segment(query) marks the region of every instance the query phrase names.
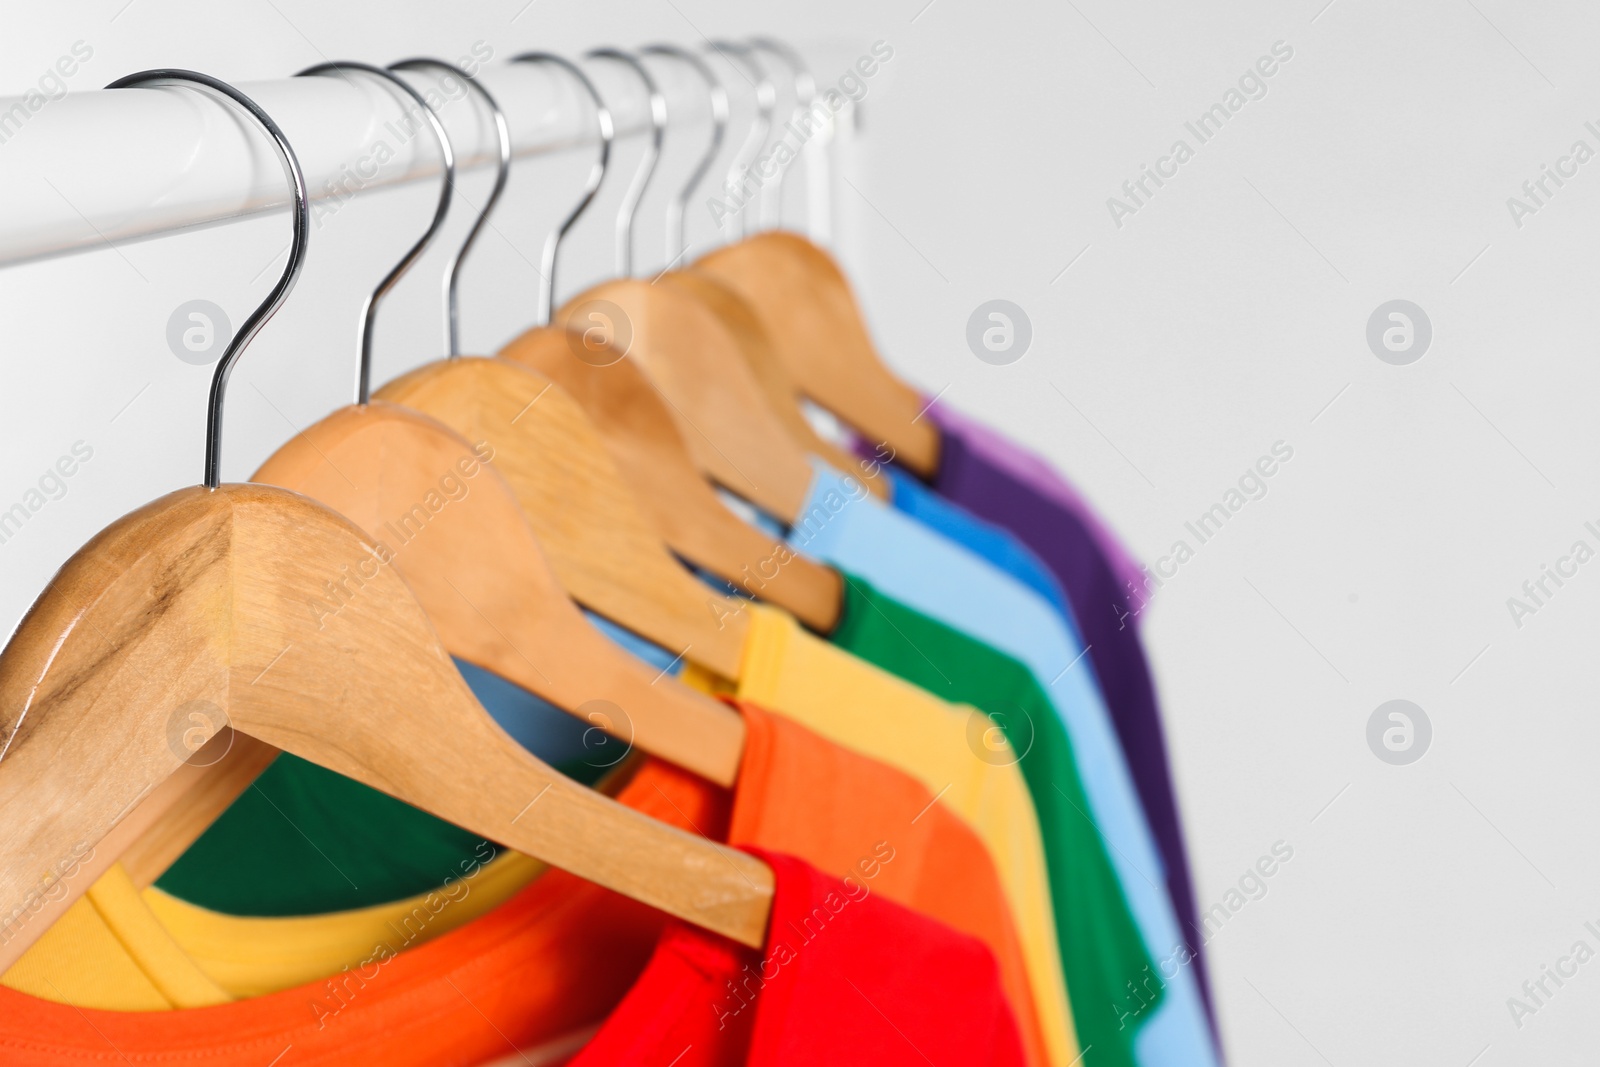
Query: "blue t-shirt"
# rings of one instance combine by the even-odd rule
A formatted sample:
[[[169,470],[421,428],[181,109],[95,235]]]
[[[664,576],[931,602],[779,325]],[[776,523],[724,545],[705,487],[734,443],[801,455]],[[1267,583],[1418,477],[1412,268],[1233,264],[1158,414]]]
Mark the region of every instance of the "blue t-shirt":
[[[457,658],[455,665],[489,715],[526,749],[546,763],[558,768],[580,765],[602,770],[616,764],[627,755],[628,747],[623,741],[611,737],[593,723],[588,723],[494,673]],[[602,617],[584,609],[584,616],[607,638],[652,668],[675,676],[682,669],[682,659]]]

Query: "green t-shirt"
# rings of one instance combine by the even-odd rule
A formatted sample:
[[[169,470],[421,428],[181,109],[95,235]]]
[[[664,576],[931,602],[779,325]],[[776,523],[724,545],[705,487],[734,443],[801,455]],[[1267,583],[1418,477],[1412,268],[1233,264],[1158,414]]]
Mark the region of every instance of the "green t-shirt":
[[[226,914],[246,916],[298,916],[367,907],[391,902],[435,890],[482,859],[483,839],[388,795],[287,753],[281,754],[155,883],[160,889],[187,902]],[[518,722],[534,734],[584,734],[585,725],[487,671],[457,661],[475,694],[509,730]],[[596,783],[614,762],[607,753],[595,751],[593,760],[553,757],[556,769],[588,786]]]
[[[293,916],[361,908],[405,898],[439,888],[449,877],[459,877],[461,860],[471,857],[483,839],[374,789],[284,752],[178,859],[155,883],[160,889],[190,903],[232,915]]]
[[[1136,1065],[1132,1046],[1137,1027],[1122,1025],[1116,1007],[1125,1003],[1130,981],[1141,990],[1153,964],[1115,876],[1103,839],[1090,816],[1066,728],[1030,670],[1016,659],[880,593],[859,577],[845,574],[842,617],[830,639],[839,647],[946,700],[978,707],[1002,730],[1012,748],[986,744],[982,729],[969,738],[977,759],[1020,759],[1020,768],[1034,803],[1042,832],[1060,950],[1074,1022],[1087,1066]]]

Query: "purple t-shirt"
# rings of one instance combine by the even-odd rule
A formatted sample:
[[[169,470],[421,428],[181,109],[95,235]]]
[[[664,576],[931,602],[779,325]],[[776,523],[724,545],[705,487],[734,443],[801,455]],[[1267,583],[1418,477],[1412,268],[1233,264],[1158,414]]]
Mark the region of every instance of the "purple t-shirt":
[[[1056,509],[1065,510],[1077,518],[1093,539],[1112,572],[1116,588],[1125,594],[1129,587],[1142,593],[1147,580],[1143,570],[1123,544],[1077,491],[1041,457],[1017,445],[985,426],[935,402],[928,413],[947,437],[959,436],[965,449],[979,460],[1002,471]],[[1129,617],[1136,620],[1140,614],[1134,611]]]
[[[939,494],[1012,533],[1042,559],[1067,591],[1157,846],[1166,865],[1169,895],[1192,954],[1208,1012],[1214,1015],[1208,978],[1199,958],[1205,932],[1199,927],[1191,877],[1172,783],[1162,724],[1146,659],[1127,605],[1125,579],[1130,572],[1142,582],[1142,574],[1105,528],[1092,517],[1083,501],[1044,462],[986,429],[937,405],[930,410],[942,431],[941,460],[930,486]]]

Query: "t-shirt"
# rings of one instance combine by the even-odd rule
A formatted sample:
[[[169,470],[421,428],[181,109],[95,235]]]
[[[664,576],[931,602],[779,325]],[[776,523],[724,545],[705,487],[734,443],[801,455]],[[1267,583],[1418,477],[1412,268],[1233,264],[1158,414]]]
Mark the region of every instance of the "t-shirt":
[[[678,1067],[808,1067],[817,1064],[923,1067],[934,1062],[989,1067],[1010,1067],[1023,1063],[1015,1026],[997,986],[994,961],[983,944],[871,894],[863,882],[830,878],[790,857],[758,851],[774,870],[776,885],[767,947],[760,953],[688,926],[674,923],[664,934],[643,974],[571,1067],[634,1067],[644,1064]]]
[[[372,906],[415,895],[436,887],[481,845],[483,839],[395,798],[286,752],[280,754],[155,883],[172,896],[232,914],[266,916],[312,914]]]
[[[395,954],[382,945],[330,978],[268,995],[181,1011],[121,1012],[75,1007],[0,988],[0,1062],[10,1067],[56,1067],[63,1063],[134,1063],[189,1067],[343,1067],[354,1062],[406,1067],[479,1064],[526,1049],[569,1054],[601,1023],[641,973],[667,920],[659,911],[554,869],[488,914],[426,944]],[[675,790],[670,778],[637,798],[634,807],[673,826],[714,824],[719,816],[699,789]]]
[[[937,403],[930,411],[943,430],[940,467],[932,482],[933,490],[982,518],[1002,527],[1033,549],[1067,590],[1166,870],[1168,892],[1196,963],[1194,969],[1209,1007],[1209,982],[1199,955],[1204,933],[1198,922],[1191,873],[1174,791],[1162,721],[1148,664],[1135,623],[1140,616],[1128,607],[1128,589],[1143,590],[1144,575],[1083,502],[1044,461]]]
[[[978,758],[1017,758],[1029,787],[1042,830],[1061,951],[1076,1027],[1088,1065],[1133,1064],[1136,1026],[1124,1026],[1110,1007],[1124,999],[1128,983],[1140,984],[1152,964],[1088,810],[1065,729],[1029,670],[1016,660],[880,594],[862,579],[844,574],[844,606],[832,639],[836,645],[941,697],[978,706],[1003,730],[1011,745],[994,757],[981,737],[974,740]]]
[[[488,846],[481,838],[379,791],[284,752],[256,780],[155,882],[158,888],[178,899],[232,915],[297,916],[373,907],[425,893],[439,887]],[[459,659],[455,664],[489,715],[534,754],[576,780],[590,785],[625,757],[628,746],[495,674]],[[676,673],[681,664],[672,655],[591,613],[588,619],[608,638],[656,669]]]
[[[994,863],[1017,929],[1052,1063],[1073,1064],[1080,1051],[1072,1028],[1038,820],[1023,777],[1014,760],[976,760],[968,739],[974,729],[981,734],[990,722],[979,710],[950,704],[807,633],[790,615],[752,602],[745,607],[750,619],[736,690],[737,696],[797,721],[833,743],[903,771],[974,828]],[[684,672],[684,680],[713,692],[730,685],[692,666]]]
[[[1071,621],[1071,610],[1061,586],[1043,562],[1033,552],[1008,533],[947,501],[898,468],[890,467],[884,470],[891,487],[890,498],[895,509],[913,518],[967,549],[1035,591]]]
[[[119,865],[108,869],[0,978],[6,988],[71,1005],[115,1011],[158,1011],[198,1007],[272,993],[333,975],[368,958],[379,944],[395,953],[424,944],[483,915],[508,900],[545,869],[541,863],[516,853],[499,852],[485,842],[480,857],[465,862],[456,880],[413,898],[344,912],[298,917],[253,918],[233,916],[199,908],[152,888],[140,891]]]
[[[1016,1017],[1028,1064],[1047,1065],[1043,1038],[1016,931],[992,862],[974,831],[908,775],[827,741],[798,723],[740,704],[748,728],[737,784],[732,794],[661,761],[641,758],[622,768],[621,804],[633,806],[670,797],[683,819],[721,840],[795,854],[827,873],[862,882],[874,893],[984,941],[997,959],[1002,986]],[[381,945],[394,954],[426,944],[506,901],[546,868],[533,859],[487,846],[457,880],[410,900],[328,915],[245,919],[202,909],[150,888],[140,895],[119,867],[101,878],[0,981],[10,988],[81,1007],[133,1011],[196,1007],[277,992],[357,966]]]
[[[1017,1021],[1027,1063],[1050,1063],[1041,1018],[1048,1018],[1051,1032],[1066,1033],[1065,1005],[1037,1001],[1029,979],[1022,945],[992,858],[974,829],[916,779],[894,767],[834,743],[795,721],[742,701],[747,730],[738,781],[735,785],[727,841],[739,847],[753,846],[797,856],[831,876],[857,879],[883,898],[933,918],[986,944],[997,960],[1001,982]],[[661,772],[666,765],[654,760],[639,772],[642,777]]]
[[[143,1012],[199,1008],[228,1002],[233,998],[187,956],[145,904],[130,877],[120,865],[113,865],[91,884],[84,894],[53,922],[0,979],[5,988],[65,1004],[121,1011]]]
[[[871,496],[856,478],[838,473],[817,460],[812,487],[791,537],[800,552],[863,576],[897,600],[1017,658],[1031,670],[1066,723],[1093,820],[1106,839],[1117,876],[1152,959],[1183,959],[1171,978],[1153,972],[1117,1006],[1139,1023],[1138,1047],[1141,1064],[1214,1063],[1216,1053],[1194,975],[1172,904],[1165,890],[1165,872],[1086,651],[1061,614],[1034,591],[966,549]]]
[[[942,432],[939,470],[933,485],[943,494],[946,479],[962,480],[961,468],[967,460],[1004,475],[1006,480],[1025,489],[1028,495],[1046,504],[1056,515],[1067,514],[1086,532],[1110,570],[1116,589],[1141,588],[1145,573],[1128,549],[1084,498],[1049,462],[982,424],[935,400],[929,405],[928,414]],[[1042,555],[1046,554],[1031,539],[982,508],[967,504],[973,511],[1009,529]],[[965,459],[952,464],[947,449],[952,439],[958,440]],[[965,494],[945,493],[960,501]]]

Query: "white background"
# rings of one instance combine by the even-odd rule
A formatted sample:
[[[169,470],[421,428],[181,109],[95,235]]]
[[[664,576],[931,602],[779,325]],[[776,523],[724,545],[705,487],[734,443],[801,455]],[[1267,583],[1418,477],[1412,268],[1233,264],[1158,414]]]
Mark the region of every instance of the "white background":
[[[806,5],[675,0],[338,5],[297,0],[143,0],[26,6],[6,0],[0,42],[0,94],[20,94],[78,39],[94,48],[74,92],[151,65],[191,66],[232,80],[275,79],[321,59],[457,58],[482,40],[497,54],[770,32],[802,44],[824,84],[881,39],[895,50],[870,86],[836,191],[838,245],[886,358],[902,376],[1043,451],[1086,491],[1142,559],[1154,561],[1278,439],[1295,457],[1162,590],[1145,618],[1204,910],[1280,839],[1295,855],[1209,942],[1225,1042],[1234,1065],[1585,1063],[1600,1016],[1600,962],[1589,963],[1518,1029],[1506,1001],[1600,923],[1594,768],[1600,562],[1591,562],[1518,629],[1505,601],[1600,522],[1594,471],[1600,160],[1589,163],[1518,229],[1505,201],[1559,156],[1600,116],[1600,9],[1573,1],[1533,6],[1502,0],[1060,3],[810,0]],[[0,552],[0,633],[12,627],[58,565],[101,526],[156,495],[199,479],[206,369],[180,364],[164,343],[167,314],[199,296],[244,315],[286,236],[282,215],[8,269],[0,275],[0,508],[14,503],[79,439],[95,456]],[[349,401],[360,296],[421,229],[434,192],[417,184],[366,196],[317,229],[306,279],[241,363],[230,394],[223,475],[241,480],[292,432]],[[519,169],[503,215],[465,276],[465,347],[490,352],[531,322],[537,244],[586,164],[580,156]],[[1277,40],[1294,56],[1137,214],[1114,226],[1105,200],[1159,156]],[[396,292],[380,324],[375,385],[439,354],[436,256]],[[1020,363],[990,367],[966,349],[967,314],[990,298],[1012,299],[1030,315],[1035,339]],[[1433,323],[1432,347],[1409,367],[1381,363],[1364,340],[1368,315],[1396,297],[1417,302]],[[1435,737],[1420,763],[1390,767],[1366,747],[1367,716],[1394,697],[1425,708]],[[612,248],[605,205],[573,234],[562,293],[603,275]],[[660,186],[641,220],[640,252],[659,263]],[[107,158],[73,183],[111,182],[139,159]],[[700,206],[695,239],[712,233]]]

